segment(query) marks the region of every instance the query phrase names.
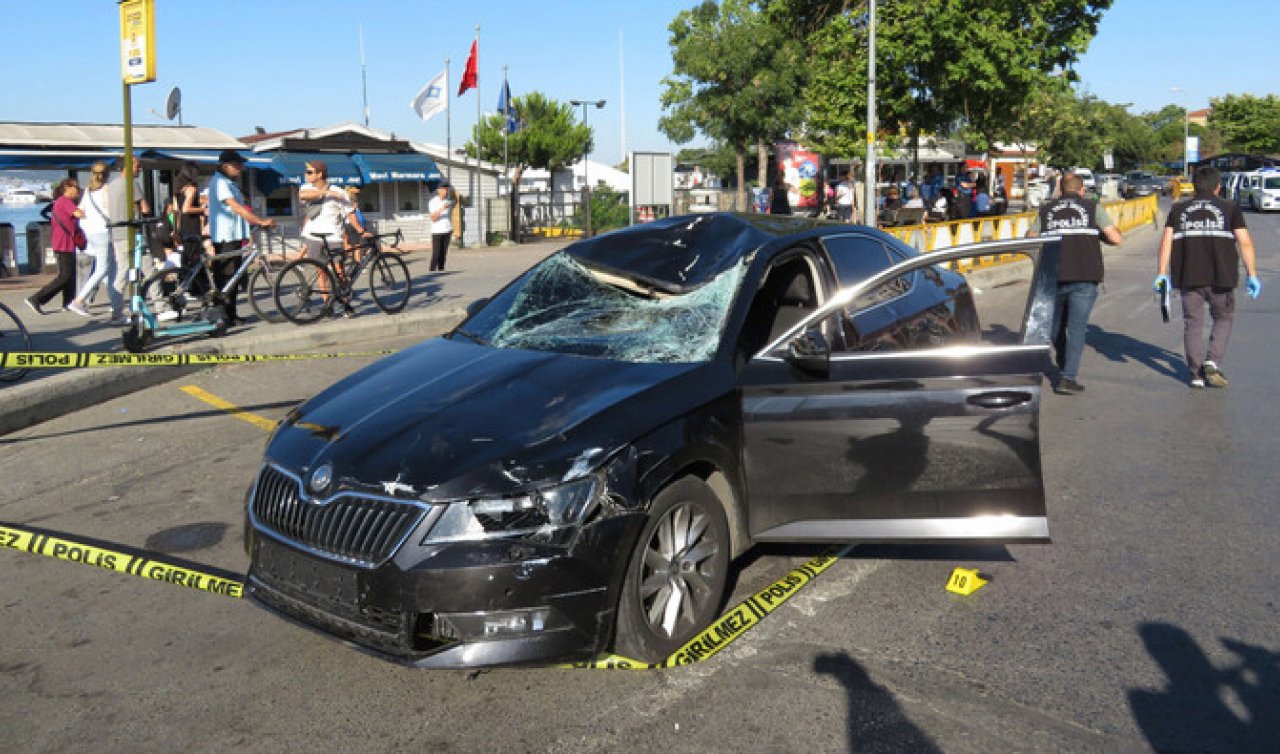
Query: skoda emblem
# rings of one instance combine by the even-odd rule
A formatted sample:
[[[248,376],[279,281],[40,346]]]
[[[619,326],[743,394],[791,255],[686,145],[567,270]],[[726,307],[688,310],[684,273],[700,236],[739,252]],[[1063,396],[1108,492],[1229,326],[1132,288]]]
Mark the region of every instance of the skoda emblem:
[[[329,487],[332,481],[332,466],[327,463],[320,466],[313,471],[310,476],[308,486],[311,492],[317,494],[324,493]]]

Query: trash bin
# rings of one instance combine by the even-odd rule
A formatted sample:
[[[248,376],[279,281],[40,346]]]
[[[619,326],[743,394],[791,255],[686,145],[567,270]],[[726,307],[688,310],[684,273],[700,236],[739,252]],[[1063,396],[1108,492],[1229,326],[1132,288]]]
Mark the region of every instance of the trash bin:
[[[16,276],[18,273],[16,255],[16,232],[12,223],[0,223],[0,276]]]
[[[26,228],[26,239],[27,263],[26,274],[39,274],[45,271],[46,258],[49,266],[56,270],[56,259],[52,259],[51,232],[51,224],[47,221],[34,221],[29,223]]]

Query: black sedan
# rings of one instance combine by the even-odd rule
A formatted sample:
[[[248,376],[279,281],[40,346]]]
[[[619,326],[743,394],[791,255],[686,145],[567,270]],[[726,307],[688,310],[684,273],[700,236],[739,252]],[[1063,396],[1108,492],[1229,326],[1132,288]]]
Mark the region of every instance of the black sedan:
[[[1038,415],[1057,263],[1057,242],[1049,239],[1003,242],[922,255],[875,229],[795,218],[713,213],[668,219],[575,243],[535,266],[477,309],[453,332],[400,352],[346,378],[292,411],[275,433],[247,497],[246,547],[250,557],[249,592],[260,605],[388,658],[425,668],[585,659],[607,650],[648,662],[663,660],[711,622],[723,606],[729,563],[758,542],[1035,542],[1049,539],[1039,454]],[[972,285],[959,270],[1022,259],[1021,287]]]

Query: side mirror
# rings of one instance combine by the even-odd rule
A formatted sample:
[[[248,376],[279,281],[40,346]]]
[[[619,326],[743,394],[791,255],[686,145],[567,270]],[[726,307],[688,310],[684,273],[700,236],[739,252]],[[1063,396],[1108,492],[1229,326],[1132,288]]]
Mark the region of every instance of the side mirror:
[[[831,348],[825,336],[817,328],[798,335],[790,341],[787,347],[786,361],[800,370],[814,375],[825,376],[829,374]]]

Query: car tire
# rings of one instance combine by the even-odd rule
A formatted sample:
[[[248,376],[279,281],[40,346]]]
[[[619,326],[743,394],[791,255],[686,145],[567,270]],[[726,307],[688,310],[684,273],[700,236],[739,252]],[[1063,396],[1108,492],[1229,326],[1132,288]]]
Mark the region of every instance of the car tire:
[[[713,490],[700,480],[690,477],[673,482],[654,498],[644,526],[634,546],[620,595],[615,640],[616,653],[647,663],[661,662],[699,633],[716,618],[723,602],[730,556],[729,528],[723,507]]]

